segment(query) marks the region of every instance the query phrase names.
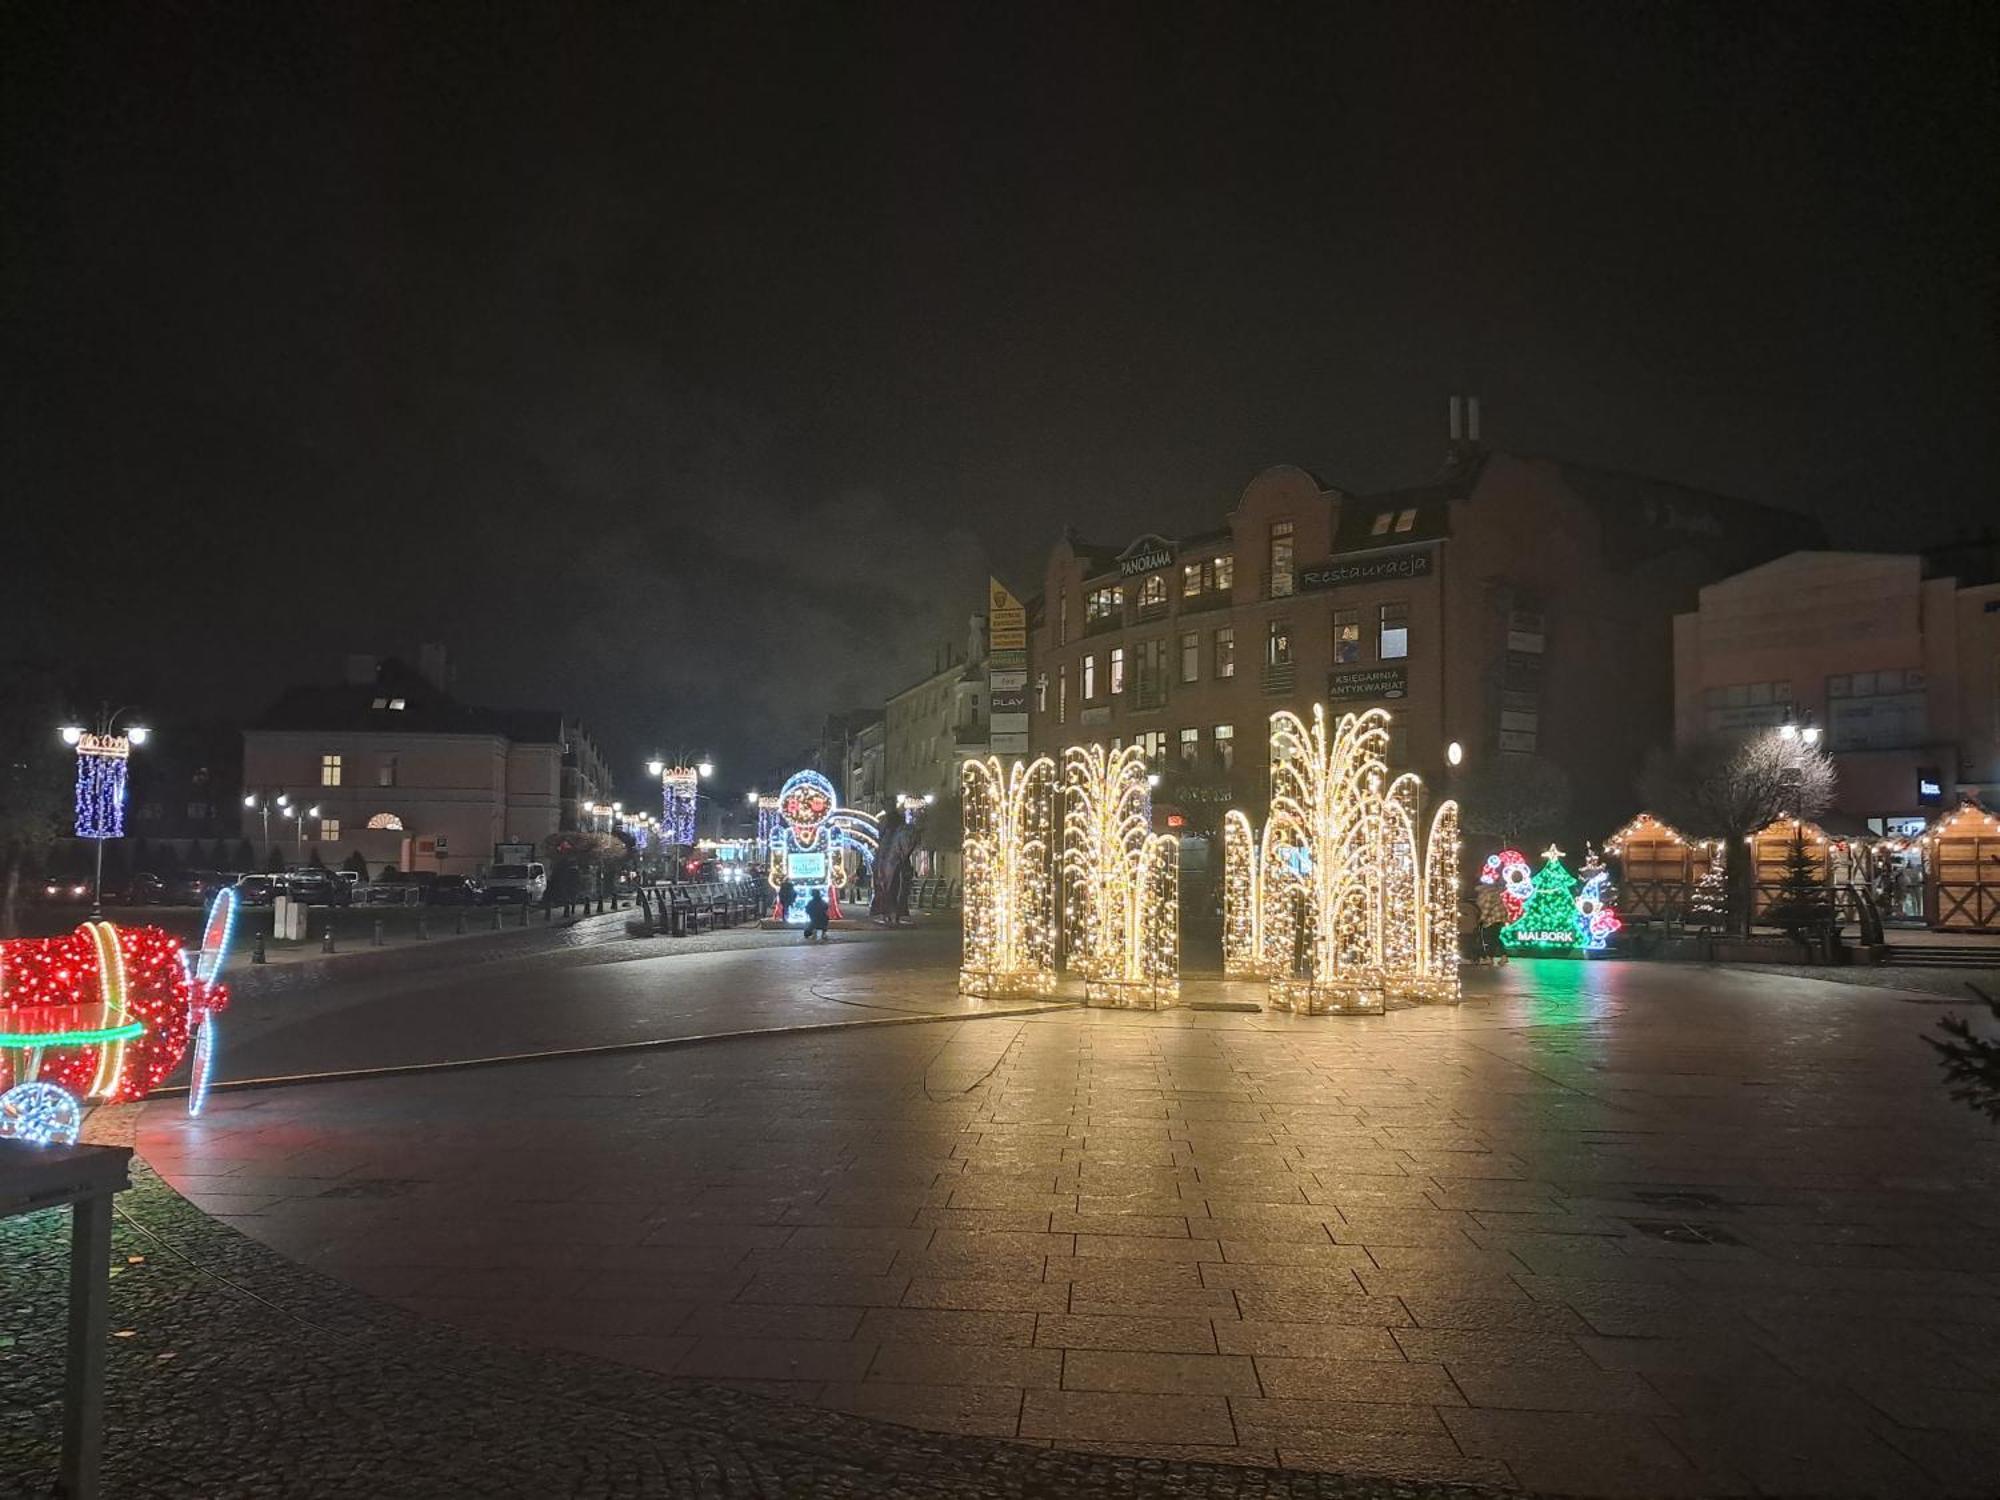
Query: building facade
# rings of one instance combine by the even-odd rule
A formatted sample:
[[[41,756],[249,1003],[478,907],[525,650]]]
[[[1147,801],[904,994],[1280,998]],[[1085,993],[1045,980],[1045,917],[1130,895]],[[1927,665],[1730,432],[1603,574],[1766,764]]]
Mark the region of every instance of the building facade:
[[[1672,724],[1671,623],[1704,583],[1784,551],[1814,525],[1788,513],[1649,480],[1457,442],[1434,483],[1385,493],[1349,494],[1288,465],[1255,476],[1221,527],[1189,537],[1145,534],[1124,547],[1091,546],[1068,534],[1053,548],[1031,624],[1030,742],[1036,754],[1087,741],[1143,745],[1163,773],[1162,804],[1181,803],[1186,825],[1199,832],[1227,805],[1260,811],[1268,795],[1268,720],[1274,710],[1389,708],[1395,717],[1392,764],[1419,772],[1434,789],[1452,784],[1448,747],[1457,743],[1464,769],[1490,757],[1545,757],[1568,774],[1580,827],[1611,826],[1632,807],[1632,777],[1646,749],[1669,739]]]
[[[582,807],[610,799],[610,779],[597,747],[580,725],[556,712],[481,709],[457,703],[438,683],[395,660],[351,662],[346,683],[293,688],[243,738],[243,785],[258,805],[241,807],[241,834],[263,850],[266,806],[284,793],[292,807],[270,815],[270,840],[287,862],[303,862],[315,853],[327,866],[341,863],[358,850],[370,865],[471,875],[491,863],[497,843],[540,843],[552,833],[579,828]],[[294,809],[318,806],[318,818],[294,819]]]
[[[1923,558],[1909,555],[1800,551],[1705,587],[1695,608],[1674,621],[1675,733],[1683,744],[1706,735],[1761,729],[1789,721],[1820,726],[1839,773],[1836,809],[1852,818],[1890,823],[1928,819],[1970,793],[1991,806],[2000,790],[2000,584],[1964,585],[1955,577],[1926,577]]]
[[[882,767],[884,804],[897,797],[931,797],[944,802],[956,795],[961,762],[988,754],[988,693],[986,677],[986,617],[982,614],[970,618],[964,644],[949,643],[939,650],[932,673],[887,700],[884,713]]]

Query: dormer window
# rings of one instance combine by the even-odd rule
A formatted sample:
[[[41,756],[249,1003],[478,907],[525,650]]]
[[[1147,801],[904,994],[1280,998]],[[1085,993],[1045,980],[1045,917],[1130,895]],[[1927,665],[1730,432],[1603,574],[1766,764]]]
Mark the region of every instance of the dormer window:
[[[1380,537],[1388,534],[1395,514],[1389,510],[1378,513],[1373,522],[1370,535]]]
[[[385,697],[377,697],[372,701],[371,708],[375,710],[381,710],[388,707],[389,700]]]
[[[401,711],[405,710],[407,706],[406,699],[399,697],[389,699],[388,706],[392,711]]]
[[[1399,511],[1395,521],[1394,530],[1398,533],[1406,533],[1412,530],[1415,523],[1417,512],[1415,506]]]

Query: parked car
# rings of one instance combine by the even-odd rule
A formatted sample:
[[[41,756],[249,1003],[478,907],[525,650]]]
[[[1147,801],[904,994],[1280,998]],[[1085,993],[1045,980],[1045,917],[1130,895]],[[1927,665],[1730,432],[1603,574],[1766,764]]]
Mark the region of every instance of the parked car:
[[[287,893],[288,886],[282,877],[265,874],[250,874],[240,877],[235,886],[240,905],[247,908],[270,906],[278,895]]]
[[[321,867],[309,866],[292,869],[287,872],[286,879],[291,897],[307,905],[346,906],[352,901],[350,887],[332,872]]]
[[[423,896],[424,884],[415,873],[398,870],[385,870],[375,878],[356,887],[360,899],[368,905],[413,905],[419,903]]]
[[[203,906],[214,893],[225,885],[233,885],[239,877],[235,874],[209,870],[183,870],[167,880],[164,900],[170,904]]]
[[[133,875],[122,899],[129,904],[140,905],[165,903],[167,884],[163,877],[153,872],[141,871]]]
[[[480,881],[482,900],[491,903],[540,903],[547,889],[547,868],[537,861],[523,864],[495,864]]]
[[[482,892],[479,882],[467,876],[439,874],[426,884],[423,898],[428,904],[440,906],[474,905],[480,901]]]

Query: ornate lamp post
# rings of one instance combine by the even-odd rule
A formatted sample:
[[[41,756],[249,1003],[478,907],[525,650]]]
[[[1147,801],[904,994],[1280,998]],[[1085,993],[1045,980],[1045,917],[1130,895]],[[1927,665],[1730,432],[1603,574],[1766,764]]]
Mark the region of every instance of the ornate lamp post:
[[[104,840],[123,838],[128,765],[131,748],[147,743],[149,729],[133,722],[120,729],[120,721],[133,710],[124,707],[114,711],[102,708],[93,729],[73,724],[61,728],[62,740],[76,750],[78,762],[75,798],[76,836],[93,842],[95,848],[92,896],[92,918],[102,917],[101,891]]]

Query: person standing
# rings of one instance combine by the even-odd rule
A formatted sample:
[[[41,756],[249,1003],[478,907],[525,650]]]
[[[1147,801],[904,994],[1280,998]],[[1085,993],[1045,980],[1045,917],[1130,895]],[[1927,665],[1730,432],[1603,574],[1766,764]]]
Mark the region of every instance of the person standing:
[[[791,911],[796,900],[797,894],[796,886],[790,878],[786,877],[782,882],[778,890],[778,916],[780,921],[789,921]]]
[[[1481,953],[1481,961],[1497,965],[1508,962],[1500,936],[1501,930],[1509,920],[1505,901],[1498,884],[1482,880],[1475,888],[1474,898],[1477,910]]]
[[[805,941],[811,941],[816,937],[825,942],[829,925],[829,906],[823,892],[815,888],[806,905],[807,927],[804,935]]]

